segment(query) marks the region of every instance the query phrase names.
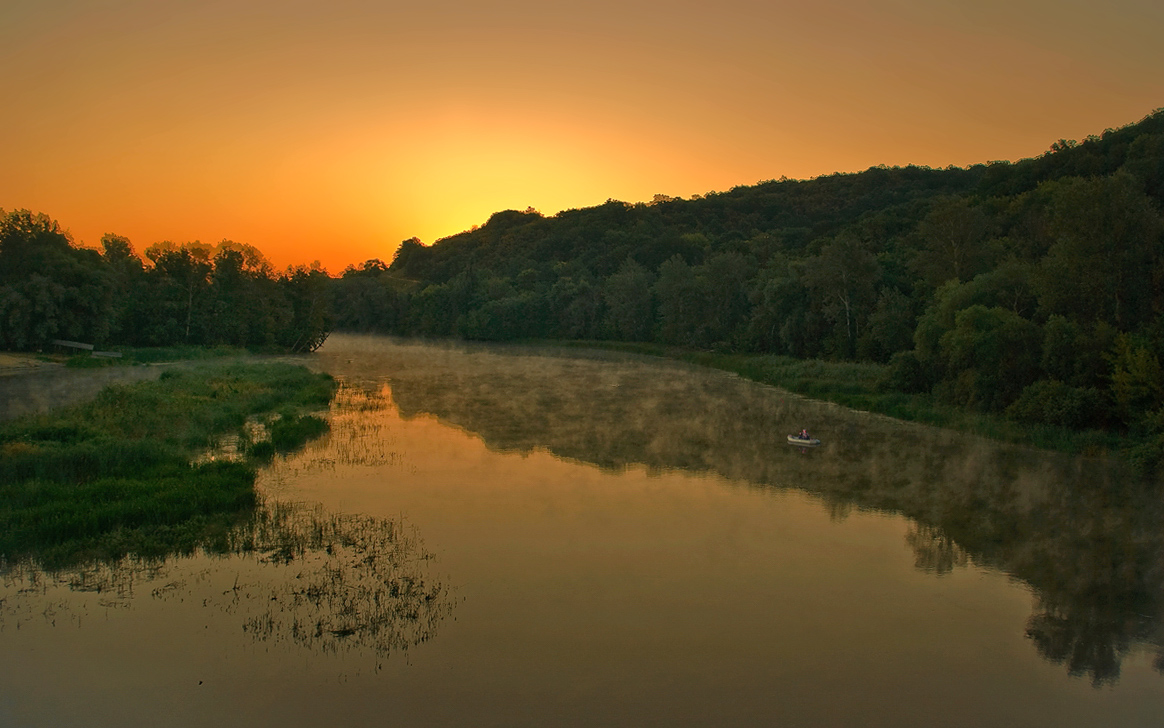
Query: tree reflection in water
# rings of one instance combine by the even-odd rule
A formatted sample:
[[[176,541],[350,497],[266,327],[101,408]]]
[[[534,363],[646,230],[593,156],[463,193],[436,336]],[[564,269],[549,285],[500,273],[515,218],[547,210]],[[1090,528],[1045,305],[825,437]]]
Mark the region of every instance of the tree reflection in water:
[[[128,608],[145,594],[160,600],[200,601],[205,607],[216,607],[237,618],[241,630],[256,640],[289,643],[320,651],[369,650],[382,657],[401,652],[433,638],[441,622],[450,615],[454,603],[447,586],[429,573],[431,558],[416,534],[401,521],[332,513],[304,505],[273,502],[260,509],[250,521],[230,534],[228,554],[203,554],[195,557],[175,556],[149,561],[128,557],[115,562],[96,562],[66,570],[46,572],[30,560],[2,567],[5,597],[0,600],[0,623],[59,616],[80,623],[81,615],[68,594],[78,592],[95,594],[99,608]],[[221,589],[224,574],[235,580]]]
[[[1120,463],[1029,450],[817,403],[728,375],[663,361],[609,353],[514,347],[439,347],[392,343],[380,338],[343,337],[342,360],[325,361],[325,368],[354,382],[391,380],[391,398],[404,418],[428,414],[481,436],[490,449],[521,452],[537,450],[615,470],[638,464],[655,471],[678,469],[710,472],[763,487],[795,488],[817,495],[838,518],[853,508],[902,513],[917,522],[906,537],[919,569],[940,576],[969,563],[1000,569],[1034,588],[1038,602],[1025,631],[1042,656],[1099,685],[1118,680],[1122,659],[1133,649],[1156,649],[1156,667],[1164,671],[1164,629],[1160,626],[1164,593],[1164,510],[1158,487],[1137,481]],[[825,441],[824,447],[806,454],[784,444],[786,435],[806,426]]]

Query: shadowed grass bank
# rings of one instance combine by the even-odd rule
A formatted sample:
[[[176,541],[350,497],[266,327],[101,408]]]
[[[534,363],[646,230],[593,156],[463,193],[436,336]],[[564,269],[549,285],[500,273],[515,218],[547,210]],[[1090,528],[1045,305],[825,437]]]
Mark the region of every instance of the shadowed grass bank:
[[[254,463],[296,448],[327,430],[326,421],[302,413],[327,406],[336,388],[332,378],[282,362],[245,363],[219,360],[196,363],[164,372],[157,381],[107,387],[90,403],[55,412],[16,420],[0,427],[0,557],[8,561],[30,558],[52,567],[93,559],[185,553],[199,547],[215,550],[225,547],[229,529],[249,517],[256,504]],[[220,443],[225,436],[242,432],[248,420],[260,422],[271,435],[270,453],[260,457],[191,462]]]

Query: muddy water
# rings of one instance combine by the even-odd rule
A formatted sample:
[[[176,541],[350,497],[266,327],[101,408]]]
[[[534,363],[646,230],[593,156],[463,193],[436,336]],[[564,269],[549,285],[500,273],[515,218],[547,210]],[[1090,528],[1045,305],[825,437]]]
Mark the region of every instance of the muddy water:
[[[730,376],[670,363],[608,354],[412,344],[362,337],[334,337],[311,361],[344,384],[332,412],[332,434],[260,474],[269,503],[303,502],[310,517],[275,518],[247,552],[61,575],[9,573],[0,626],[0,725],[508,725],[1150,726],[1164,716],[1164,678],[1160,675],[1163,522],[1159,495],[1136,485],[1117,465],[1038,453],[816,404]],[[814,451],[789,447],[784,436],[805,426],[825,442]]]

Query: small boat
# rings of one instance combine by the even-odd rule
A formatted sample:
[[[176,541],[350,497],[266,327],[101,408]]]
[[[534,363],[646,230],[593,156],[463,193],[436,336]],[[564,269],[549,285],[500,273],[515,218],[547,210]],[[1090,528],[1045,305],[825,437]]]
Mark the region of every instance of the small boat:
[[[801,446],[809,446],[813,447],[821,445],[821,440],[814,438],[804,438],[797,435],[788,435],[787,439],[789,444]]]

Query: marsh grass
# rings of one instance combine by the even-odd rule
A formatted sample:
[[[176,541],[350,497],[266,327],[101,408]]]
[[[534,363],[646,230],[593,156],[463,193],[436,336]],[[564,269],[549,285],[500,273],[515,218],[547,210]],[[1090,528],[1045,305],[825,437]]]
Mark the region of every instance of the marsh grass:
[[[265,562],[281,565],[295,573],[295,578],[277,582],[267,598],[257,601],[264,607],[248,617],[243,630],[260,641],[290,641],[315,650],[334,653],[364,648],[384,657],[432,639],[439,624],[451,613],[454,603],[448,587],[429,573],[428,562],[433,558],[415,533],[402,522],[359,515],[325,513],[322,509],[277,502],[269,504],[245,527],[233,532],[234,550],[256,552]]]
[[[290,453],[302,448],[307,442],[320,436],[328,431],[329,425],[327,421],[313,415],[300,415],[293,412],[284,412],[267,422],[265,429],[269,437],[249,443],[244,449],[248,456],[260,461],[269,461],[277,454]]]
[[[335,390],[334,380],[298,366],[277,362],[208,361],[168,370],[157,381],[107,387],[90,403],[57,412],[15,420],[0,427],[0,557],[6,561],[32,557],[51,567],[86,560],[116,558],[129,554],[156,556],[222,544],[227,532],[250,515],[256,504],[253,461],[212,461],[192,464],[193,459],[226,435],[240,431],[247,419],[279,412],[288,423],[306,421],[276,443],[280,451],[290,451],[327,430],[326,421],[300,413],[326,406]]]

